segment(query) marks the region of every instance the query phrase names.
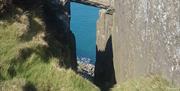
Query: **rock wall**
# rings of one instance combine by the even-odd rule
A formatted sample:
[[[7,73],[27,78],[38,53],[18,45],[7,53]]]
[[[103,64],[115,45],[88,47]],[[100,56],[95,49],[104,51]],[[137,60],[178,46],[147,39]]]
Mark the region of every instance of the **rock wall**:
[[[117,83],[121,83],[129,79],[135,78],[140,76],[155,75],[160,75],[165,78],[171,83],[177,86],[180,86],[180,78],[179,80],[180,74],[180,0],[122,0],[114,0],[112,5],[115,9],[114,15],[107,17],[101,16],[98,24],[102,24],[101,28],[97,27],[97,49],[104,49],[105,46],[109,37],[112,36],[113,56],[113,61],[115,73],[115,76]],[[108,55],[99,56],[97,51],[97,61],[96,65],[98,65],[99,61],[104,62],[107,56]],[[107,68],[110,64],[102,64],[96,67],[96,70],[101,70],[103,68]],[[109,19],[113,21],[113,23],[107,20]],[[98,57],[105,58],[99,60]],[[104,70],[104,72],[109,72],[109,70]],[[112,30],[111,28],[112,25]]]
[[[112,28],[113,20],[112,22],[113,17],[110,15],[106,14],[106,10],[101,9],[99,15],[100,17],[98,21],[97,22],[97,33],[96,50],[96,58],[95,71],[95,75],[94,80],[96,85],[100,87],[103,91],[108,89],[112,87],[112,85],[116,83],[115,78],[113,62],[113,57],[112,40],[111,31],[113,27]]]
[[[45,3],[44,14],[45,19],[47,26],[47,33],[49,33],[49,36],[53,36],[58,42],[62,43],[63,47],[61,51],[62,51],[62,54],[58,54],[61,55],[61,60],[65,60],[60,63],[61,64],[65,65],[67,68],[71,68],[75,70],[77,70],[76,50],[75,37],[73,33],[71,32],[70,27],[70,8],[70,1],[68,0],[59,0],[61,1],[53,0],[47,0],[47,3]]]

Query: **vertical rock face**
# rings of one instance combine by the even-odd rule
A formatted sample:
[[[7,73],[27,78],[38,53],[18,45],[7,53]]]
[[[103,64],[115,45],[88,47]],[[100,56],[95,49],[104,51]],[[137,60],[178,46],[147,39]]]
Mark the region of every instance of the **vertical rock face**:
[[[112,36],[113,56],[113,62],[115,71],[115,75],[117,83],[120,83],[125,81],[128,79],[136,77],[149,75],[152,74],[156,74],[160,75],[165,78],[171,82],[175,85],[180,86],[180,78],[179,80],[180,74],[180,0],[125,0],[127,1],[121,0],[114,0],[114,5],[115,10],[114,14],[110,17],[106,17],[105,20],[100,16],[100,20],[103,28],[97,28],[97,50],[105,47],[107,40],[110,35]],[[96,67],[96,70],[106,68],[110,65],[108,64],[101,64],[100,67]],[[99,56],[97,51],[97,61],[96,66],[100,60],[103,63],[104,59],[98,59],[99,57],[104,58],[108,56]],[[106,20],[113,18],[113,25],[107,24],[111,22]],[[105,72],[109,72],[109,70],[104,70]],[[113,29],[109,28],[111,25]]]
[[[127,1],[119,0],[115,0],[115,8],[116,10],[114,24],[115,22],[114,29],[112,34],[114,53],[114,60],[116,75],[116,79],[119,83],[129,78],[136,77],[149,74],[160,74],[174,84],[180,85],[180,78],[179,80],[180,72],[180,29],[180,0],[159,0],[155,1],[149,0],[125,0]]]
[[[113,23],[113,19],[112,15],[110,15],[106,14],[106,10],[100,10],[99,17],[100,15],[100,17],[97,23],[97,30],[96,53],[95,76],[94,78],[95,84],[99,86],[103,91],[109,89],[107,88],[111,88],[115,82],[116,84],[115,77],[113,62],[113,57],[112,40],[111,31],[113,27],[112,28]]]
[[[62,50],[62,54],[63,52],[61,60],[65,60],[61,63],[59,64],[64,64],[67,68],[71,68],[75,70],[77,69],[76,51],[76,47],[74,34],[71,32],[70,27],[70,1],[68,0],[47,0],[47,3],[45,3],[44,11],[45,19],[47,25],[47,29],[50,36],[52,36],[58,40],[59,42],[63,44],[64,48],[62,48],[61,52]]]

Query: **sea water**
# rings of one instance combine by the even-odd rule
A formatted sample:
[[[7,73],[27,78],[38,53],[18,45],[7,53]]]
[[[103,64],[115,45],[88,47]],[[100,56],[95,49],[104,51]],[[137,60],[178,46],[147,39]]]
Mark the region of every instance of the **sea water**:
[[[93,64],[95,63],[96,57],[96,22],[98,18],[98,10],[100,9],[93,7],[84,5],[75,3],[71,3],[71,31],[75,34],[76,40],[76,46],[77,56],[78,60],[84,61],[88,61]]]

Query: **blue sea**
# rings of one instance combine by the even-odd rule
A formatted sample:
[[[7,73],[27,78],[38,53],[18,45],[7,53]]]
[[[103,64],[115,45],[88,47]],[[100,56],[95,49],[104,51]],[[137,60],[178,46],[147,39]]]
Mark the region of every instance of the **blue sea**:
[[[96,57],[96,22],[98,18],[98,10],[100,9],[93,7],[84,5],[75,3],[71,3],[71,29],[75,35],[76,39],[76,42],[77,58],[83,61],[88,61],[93,64],[95,63]]]

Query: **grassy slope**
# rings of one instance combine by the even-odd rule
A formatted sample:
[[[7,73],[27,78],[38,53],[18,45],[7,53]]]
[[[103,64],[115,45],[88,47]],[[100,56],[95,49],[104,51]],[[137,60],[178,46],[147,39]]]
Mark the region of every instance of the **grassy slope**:
[[[117,85],[113,88],[112,89],[111,91],[180,91],[180,88],[173,88],[173,86],[169,84],[169,82],[164,79],[163,79],[159,76],[151,76],[149,77],[141,77],[134,79],[129,80],[121,84],[122,85]]]
[[[21,14],[15,20],[10,19],[6,19],[6,21],[2,20],[0,20],[0,91],[23,91],[27,89],[30,89],[34,91],[98,91],[98,90],[94,85],[73,72],[72,70],[63,69],[63,67],[60,68],[59,65],[57,65],[60,57],[54,56],[50,54],[55,54],[56,50],[49,50],[49,49],[48,43],[43,39],[45,35],[45,31],[43,23],[40,18],[37,17],[32,15],[30,16],[24,15],[26,14]],[[61,45],[57,43],[53,45]],[[51,49],[57,49],[55,48],[50,48]]]
[[[61,68],[57,65],[59,58],[53,56],[49,56],[46,54],[50,54],[56,52],[47,48],[48,44],[43,39],[44,33],[45,33],[41,19],[36,17],[32,17],[31,23],[32,23],[30,27],[27,16],[23,15],[20,18],[19,22],[15,21],[10,23],[4,21],[0,26],[0,82],[0,91],[22,91],[25,89],[30,89],[36,91],[36,90],[41,91],[99,91],[96,87],[76,74],[72,71]],[[158,77],[152,77],[148,78],[141,78],[134,80],[130,80],[120,85],[115,86],[111,91],[170,91],[168,82]],[[171,91],[179,91],[175,89]],[[56,49],[55,47],[50,49]],[[59,45],[61,44],[56,44]]]
[[[85,80],[76,74],[71,70],[64,69],[59,67],[58,62],[61,57],[56,54],[60,53],[56,48],[61,48],[62,45],[55,40],[53,40],[51,48],[50,49],[48,43],[44,40],[45,34],[44,26],[43,22],[40,18],[35,15],[28,16],[25,14],[21,14],[14,20],[8,18],[0,21],[0,91],[99,91],[98,88],[86,80]],[[158,77],[149,77],[147,78],[141,78],[133,80],[129,80],[126,82],[116,86],[111,91],[180,91],[179,89],[171,89],[167,81]]]

